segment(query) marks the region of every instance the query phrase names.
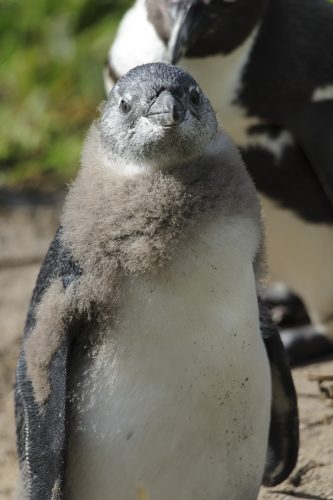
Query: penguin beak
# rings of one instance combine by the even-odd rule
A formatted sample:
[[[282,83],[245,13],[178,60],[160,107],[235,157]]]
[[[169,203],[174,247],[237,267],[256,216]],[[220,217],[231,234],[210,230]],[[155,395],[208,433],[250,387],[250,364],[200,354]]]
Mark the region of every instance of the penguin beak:
[[[171,64],[176,64],[185,54],[190,45],[191,45],[196,41],[202,30],[200,19],[200,11],[201,9],[200,0],[192,0],[188,2],[182,2],[175,12],[174,19],[174,23],[169,40],[168,49]]]
[[[166,90],[160,93],[157,98],[150,107],[146,117],[155,124],[164,127],[169,127],[178,125],[184,120],[186,113],[185,107],[181,101],[171,93]]]

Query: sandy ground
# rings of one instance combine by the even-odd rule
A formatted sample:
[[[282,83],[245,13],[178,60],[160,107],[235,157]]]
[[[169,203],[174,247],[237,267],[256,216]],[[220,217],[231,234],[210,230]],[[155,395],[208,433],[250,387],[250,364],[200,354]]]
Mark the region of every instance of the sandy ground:
[[[27,307],[39,267],[41,257],[45,252],[57,224],[57,211],[49,207],[30,208],[18,207],[13,210],[0,210],[0,318],[1,324],[0,347],[0,500],[11,500],[15,498],[15,488],[18,476],[15,452],[13,401],[12,389],[15,365]],[[259,496],[260,500],[308,499],[319,500],[333,500],[333,402],[320,394],[317,383],[308,380],[309,374],[333,374],[333,361],[329,360],[318,364],[313,364],[303,368],[294,369],[293,373],[298,392],[301,423],[301,448],[297,467],[289,480],[275,488],[262,490]]]

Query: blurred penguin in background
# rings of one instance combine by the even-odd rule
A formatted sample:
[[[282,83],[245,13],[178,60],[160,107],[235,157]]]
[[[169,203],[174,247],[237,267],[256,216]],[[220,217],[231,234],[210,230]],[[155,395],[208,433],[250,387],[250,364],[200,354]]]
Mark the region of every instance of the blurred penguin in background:
[[[177,64],[191,72],[208,96],[224,127],[240,147],[247,166],[260,193],[266,224],[268,261],[271,280],[284,282],[304,300],[312,324],[281,332],[292,362],[304,361],[314,356],[325,353],[333,348],[333,4],[325,0],[137,0],[121,21],[117,35],[110,51],[104,76],[107,92],[121,75],[137,64],[152,61],[167,61]],[[291,311],[292,321],[306,320],[296,301],[296,308]],[[274,297],[273,302],[280,303],[280,297]]]

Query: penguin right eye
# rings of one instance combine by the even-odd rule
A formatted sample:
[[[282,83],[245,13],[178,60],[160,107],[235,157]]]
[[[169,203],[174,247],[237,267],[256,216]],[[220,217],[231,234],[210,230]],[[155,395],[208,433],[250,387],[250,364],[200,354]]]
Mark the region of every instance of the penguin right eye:
[[[121,100],[119,106],[121,111],[125,114],[129,113],[130,109],[131,111],[131,106],[126,100],[122,99]]]
[[[199,91],[195,88],[191,88],[190,91],[190,99],[193,105],[198,105],[200,101],[200,95]]]

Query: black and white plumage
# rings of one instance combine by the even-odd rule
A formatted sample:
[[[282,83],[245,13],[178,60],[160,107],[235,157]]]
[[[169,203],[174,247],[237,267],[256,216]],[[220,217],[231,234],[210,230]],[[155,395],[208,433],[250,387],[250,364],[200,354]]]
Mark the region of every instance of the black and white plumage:
[[[285,337],[293,357],[300,360],[333,346],[333,289],[332,285],[333,219],[333,64],[333,5],[326,0],[258,0],[246,1],[199,0],[169,1],[137,0],[124,17],[109,55],[109,77],[106,69],[105,78],[107,90],[112,86],[112,80],[136,64],[153,61],[173,61],[191,72],[208,96],[221,119],[224,128],[237,143],[261,196],[267,228],[267,256],[272,279],[284,282],[304,299],[314,327],[298,330],[298,335]]]
[[[261,481],[270,486],[283,480],[294,467],[298,448],[298,420],[295,390],[281,341],[260,296],[262,260],[260,213],[255,191],[235,146],[218,128],[212,108],[195,81],[180,69],[162,63],[136,67],[115,85],[99,121],[91,128],[83,153],[81,170],[68,195],[60,227],[42,266],[29,310],[18,367],[15,392],[18,450],[22,483],[21,498],[28,500],[122,499],[134,497],[138,482],[151,492],[152,498],[191,500],[225,495],[229,499],[256,499]]]

